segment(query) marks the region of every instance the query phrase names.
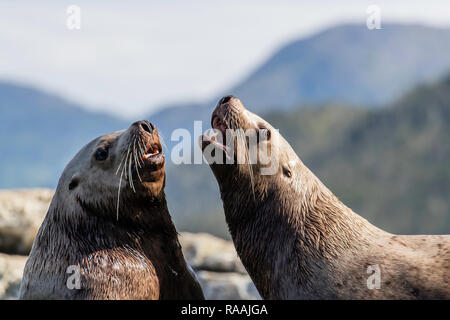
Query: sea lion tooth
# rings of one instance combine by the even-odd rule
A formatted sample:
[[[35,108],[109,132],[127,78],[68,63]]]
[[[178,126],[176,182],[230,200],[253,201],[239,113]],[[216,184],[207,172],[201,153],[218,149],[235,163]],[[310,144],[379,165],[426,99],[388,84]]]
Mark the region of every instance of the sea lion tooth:
[[[210,138],[211,140],[216,141],[216,137],[218,136],[220,132],[218,130],[214,130],[213,133]]]
[[[204,136],[208,138],[209,139],[210,139],[212,135],[213,129],[210,128],[206,130]]]

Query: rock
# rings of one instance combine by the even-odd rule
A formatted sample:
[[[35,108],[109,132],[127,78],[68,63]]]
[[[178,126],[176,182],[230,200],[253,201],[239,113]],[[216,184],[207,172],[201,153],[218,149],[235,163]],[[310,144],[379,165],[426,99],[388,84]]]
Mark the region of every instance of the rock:
[[[239,258],[232,242],[218,238],[206,233],[198,233],[196,234],[184,232],[179,237],[183,250],[184,255],[191,266],[196,270],[205,270],[219,272],[235,272],[243,274],[247,273]]]
[[[9,255],[0,253],[0,300],[9,299],[17,299],[18,297],[21,280],[24,268],[27,258],[26,256]]]
[[[206,298],[212,300],[260,300],[261,298],[256,288],[248,275],[244,275],[242,274],[229,272],[221,273],[206,271],[198,271],[198,276]]]
[[[53,196],[53,191],[45,189],[32,189],[28,190],[0,191],[0,252],[12,254],[29,254],[33,241],[48,209],[51,200]]]
[[[243,299],[250,300],[261,299],[259,293],[248,275],[237,254],[234,246],[232,242],[218,238],[206,233],[198,233],[196,234],[184,232],[179,237],[183,252],[189,264],[195,269],[203,289],[206,299],[220,300],[225,299],[239,300]]]

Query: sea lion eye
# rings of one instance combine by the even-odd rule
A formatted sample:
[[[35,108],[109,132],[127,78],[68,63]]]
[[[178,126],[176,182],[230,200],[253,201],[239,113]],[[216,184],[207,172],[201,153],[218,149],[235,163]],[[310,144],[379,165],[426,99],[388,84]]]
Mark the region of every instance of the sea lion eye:
[[[77,178],[73,178],[70,183],[69,186],[69,190],[72,190],[77,187],[79,183],[79,179]]]
[[[269,140],[271,136],[271,131],[267,128],[264,127],[259,129],[259,139],[260,141]]]
[[[103,161],[107,159],[108,155],[108,151],[109,150],[101,148],[103,149],[98,149],[95,154],[95,159],[98,161]]]

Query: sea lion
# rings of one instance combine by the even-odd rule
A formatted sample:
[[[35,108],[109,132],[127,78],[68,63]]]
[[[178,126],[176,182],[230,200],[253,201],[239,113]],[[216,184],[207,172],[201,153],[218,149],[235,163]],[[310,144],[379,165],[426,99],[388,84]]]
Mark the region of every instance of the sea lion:
[[[110,133],[93,140],[78,152],[63,171],[49,209],[36,237],[26,264],[20,290],[20,299],[204,299],[202,290],[184,259],[176,230],[169,214],[164,193],[165,179],[165,159],[157,129],[148,121],[134,122],[127,130]]]
[[[218,103],[212,115],[211,125],[226,141],[205,135],[201,137],[201,145],[205,158],[212,159],[210,154],[225,154],[228,159],[234,158],[233,164],[208,160],[219,185],[226,219],[237,252],[262,297],[266,299],[450,299],[450,235],[393,235],[374,226],[342,203],[302,162],[286,140],[268,122],[245,108],[239,99],[232,96],[224,96]],[[237,163],[236,159],[244,153],[244,159],[249,159],[250,140],[235,132],[250,130],[257,134],[257,147],[268,150],[267,155],[261,158],[259,153],[255,163]],[[272,174],[262,174],[262,169],[270,167],[260,162],[269,156],[276,167]]]

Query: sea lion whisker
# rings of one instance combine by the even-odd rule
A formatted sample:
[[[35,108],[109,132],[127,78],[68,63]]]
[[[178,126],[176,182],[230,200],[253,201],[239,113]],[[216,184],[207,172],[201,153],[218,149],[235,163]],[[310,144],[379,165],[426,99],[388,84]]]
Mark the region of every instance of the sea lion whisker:
[[[118,192],[117,204],[116,213],[116,219],[118,222],[119,217],[120,199],[121,187],[123,179],[123,175],[126,167],[124,165],[123,167],[119,181]]]
[[[139,157],[137,155],[136,142],[136,138],[134,141],[134,155],[135,163],[138,167],[139,165],[139,168],[142,168],[141,163],[139,160]]]
[[[125,160],[124,165],[123,164],[122,170],[126,169],[127,167],[128,158],[125,156]],[[127,174],[127,170],[125,170],[124,179],[126,180],[128,179]]]
[[[140,169],[136,168],[136,172],[139,180],[141,183],[143,182],[139,172],[139,170]]]
[[[138,161],[137,153],[136,148],[136,140],[134,140],[134,155],[136,167],[136,172],[138,177],[141,183],[142,181],[139,171],[139,168],[141,168],[141,166],[139,162]]]
[[[122,165],[124,160],[125,160],[125,154],[123,154],[123,156],[120,162],[116,171],[115,175],[117,175]]]
[[[129,156],[131,144],[129,144],[126,156],[126,159],[125,166],[123,167],[127,168],[127,164],[129,159],[128,155]],[[128,175],[127,169],[125,172],[125,178],[129,180],[131,178]]]
[[[141,152],[141,158],[145,153],[145,149],[143,145],[142,139],[141,139],[137,142],[139,143],[139,147]]]
[[[133,181],[131,167],[132,169],[132,154],[130,154],[130,159],[128,167],[129,177],[129,183],[131,188],[133,189],[134,193],[136,193],[136,192]]]
[[[140,142],[138,140],[138,151],[137,149],[138,155],[138,159],[142,165],[143,167],[144,163],[144,162],[143,158],[145,154],[145,152],[143,148],[139,146]]]

